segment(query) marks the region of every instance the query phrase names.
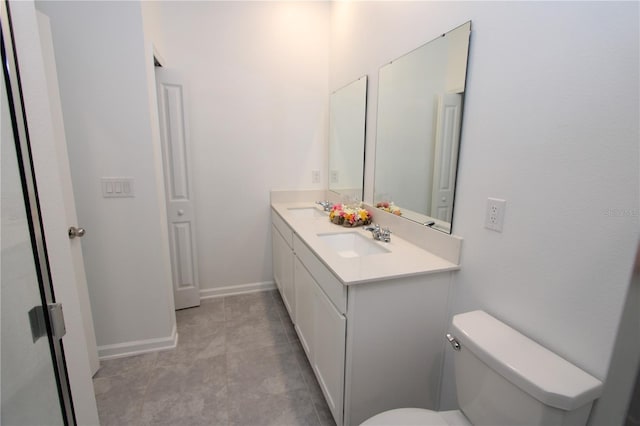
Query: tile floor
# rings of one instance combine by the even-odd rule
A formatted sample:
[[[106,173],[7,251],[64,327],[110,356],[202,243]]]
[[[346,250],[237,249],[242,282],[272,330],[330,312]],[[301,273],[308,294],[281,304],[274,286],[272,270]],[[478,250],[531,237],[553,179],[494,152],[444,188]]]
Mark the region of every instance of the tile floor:
[[[272,425],[335,425],[328,407],[298,339],[285,307],[276,290],[204,300],[201,306],[176,312],[179,341],[176,349],[101,362],[102,367],[93,379],[101,425],[232,425],[245,426]]]

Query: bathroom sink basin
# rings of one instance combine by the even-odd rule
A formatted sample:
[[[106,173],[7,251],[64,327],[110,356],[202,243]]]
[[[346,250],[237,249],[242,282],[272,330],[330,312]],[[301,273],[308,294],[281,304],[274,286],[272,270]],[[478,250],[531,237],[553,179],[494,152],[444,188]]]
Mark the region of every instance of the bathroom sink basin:
[[[327,214],[314,207],[303,207],[299,208],[288,208],[288,211],[297,217],[310,218],[319,218],[323,217],[326,218]]]
[[[339,256],[347,258],[360,257],[384,253],[388,253],[391,251],[377,243],[373,239],[356,232],[344,232],[342,233],[337,233],[317,234],[320,239],[330,247],[336,251]]]

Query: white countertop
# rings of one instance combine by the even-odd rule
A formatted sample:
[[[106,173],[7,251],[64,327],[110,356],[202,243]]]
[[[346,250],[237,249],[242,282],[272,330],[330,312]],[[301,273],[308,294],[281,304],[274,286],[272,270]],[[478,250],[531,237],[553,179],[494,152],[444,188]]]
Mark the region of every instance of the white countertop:
[[[344,285],[351,285],[394,278],[435,273],[460,269],[460,265],[448,261],[414,245],[393,234],[389,243],[378,241],[374,242],[388,249],[388,253],[373,254],[368,256],[348,258],[342,257],[321,239],[318,234],[353,232],[360,233],[373,240],[370,232],[361,227],[351,228],[335,225],[328,220],[328,212],[325,217],[311,218],[297,216],[288,209],[301,208],[315,208],[321,211],[323,209],[311,202],[273,202],[272,207],[280,216],[317,256],[336,276]]]

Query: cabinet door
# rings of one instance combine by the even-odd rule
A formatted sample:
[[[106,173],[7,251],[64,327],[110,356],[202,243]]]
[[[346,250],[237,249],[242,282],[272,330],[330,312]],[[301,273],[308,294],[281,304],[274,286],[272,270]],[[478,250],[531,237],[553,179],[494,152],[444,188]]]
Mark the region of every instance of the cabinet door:
[[[315,295],[314,290],[315,284],[313,279],[299,259],[295,258],[294,277],[296,289],[295,294],[296,319],[295,326],[298,335],[302,345],[312,365],[313,364],[314,317],[314,301]]]
[[[285,243],[286,253],[282,259],[282,291],[284,295],[283,300],[289,312],[292,321],[295,325],[296,320],[295,317],[295,296],[294,273],[294,266],[293,262],[294,258],[294,253]]]
[[[290,315],[293,322],[295,323],[295,301],[294,292],[295,294],[293,271],[293,252],[280,233],[273,225],[272,228],[273,269],[274,279],[281,294],[284,303]]]
[[[282,246],[283,238],[272,224],[272,258],[273,274],[275,283],[281,294],[282,292],[282,267],[281,269],[283,255]]]
[[[320,385],[337,424],[342,425],[344,390],[346,319],[335,307],[321,289],[317,285],[313,288],[315,293],[314,318],[314,354],[312,364]]]

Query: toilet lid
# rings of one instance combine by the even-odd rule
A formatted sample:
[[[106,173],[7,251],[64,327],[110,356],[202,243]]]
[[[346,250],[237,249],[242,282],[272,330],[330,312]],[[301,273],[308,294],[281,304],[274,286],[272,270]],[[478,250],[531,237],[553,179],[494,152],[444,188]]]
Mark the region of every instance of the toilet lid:
[[[413,408],[402,408],[387,411],[380,413],[370,418],[361,424],[361,426],[441,426],[450,424],[437,412],[425,409]]]

